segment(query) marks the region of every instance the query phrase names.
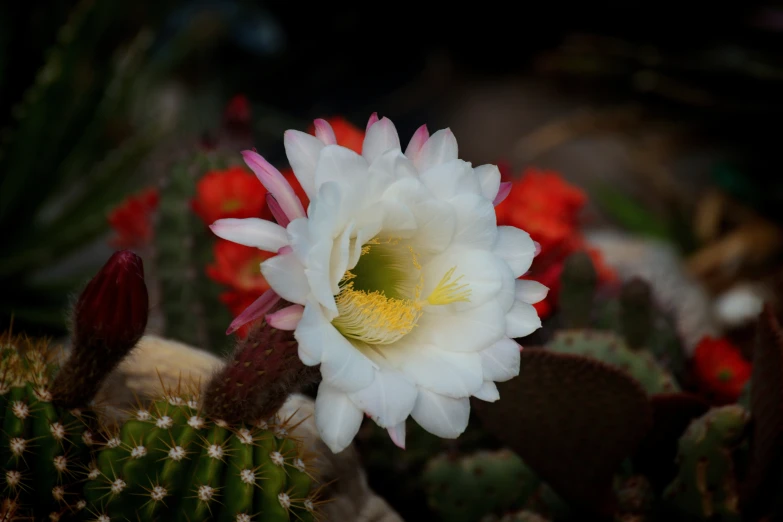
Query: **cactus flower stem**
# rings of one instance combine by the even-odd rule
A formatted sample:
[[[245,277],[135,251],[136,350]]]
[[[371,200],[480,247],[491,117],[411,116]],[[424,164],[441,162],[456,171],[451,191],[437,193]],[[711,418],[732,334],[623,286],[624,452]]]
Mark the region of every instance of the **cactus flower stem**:
[[[213,377],[207,386],[204,396],[204,407],[206,415],[234,424],[273,417],[289,395],[316,381],[320,373],[319,368],[304,365],[298,356],[297,345],[292,332],[273,328],[265,320],[253,327],[246,338],[239,340],[233,356],[223,369]],[[281,300],[271,311],[276,311],[291,304]]]
[[[137,343],[143,334],[147,324],[149,308],[148,293],[144,278],[143,263],[140,257],[130,251],[124,250],[114,253],[94,278],[89,282],[77,301],[73,311],[72,340],[71,354],[56,377],[52,387],[52,392],[56,405],[68,408],[84,407],[93,399],[105,377],[112,371]]]

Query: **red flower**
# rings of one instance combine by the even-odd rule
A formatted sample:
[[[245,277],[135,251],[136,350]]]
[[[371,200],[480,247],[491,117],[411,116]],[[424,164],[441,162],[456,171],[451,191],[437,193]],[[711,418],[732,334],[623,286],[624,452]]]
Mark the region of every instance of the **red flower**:
[[[524,278],[538,281],[551,289],[545,300],[535,305],[540,317],[544,318],[550,314],[557,301],[563,262],[567,256],[577,251],[587,251],[592,259],[601,282],[612,281],[615,277],[614,272],[604,263],[600,252],[588,246],[582,236],[579,227],[579,214],[587,200],[585,194],[578,188],[565,182],[556,172],[531,168],[524,171],[522,177],[512,181],[512,188],[507,198],[496,207],[497,224],[518,227],[528,232],[533,240],[540,244],[541,252],[534,261],[530,271]],[[505,173],[503,177],[508,178],[508,169],[503,169]]]
[[[218,219],[227,218],[243,218],[258,217],[271,218],[271,214],[262,215],[266,207],[266,191],[257,178],[242,167],[233,167],[223,171],[212,171],[203,176],[199,181],[196,188],[196,197],[192,203],[193,209],[208,226]]]
[[[158,191],[154,188],[149,188],[137,194],[129,196],[109,213],[108,218],[110,225],[117,234],[110,242],[113,247],[119,249],[128,249],[146,246],[152,240],[154,233],[152,220],[153,214],[157,207],[159,199]]]
[[[744,387],[751,375],[752,365],[743,358],[739,349],[726,339],[722,338],[716,339],[706,335],[698,344],[693,355],[692,364],[694,376],[700,388],[714,398],[717,403],[727,404],[736,402],[741,394]]]
[[[270,287],[260,273],[260,264],[274,254],[221,239],[217,239],[214,248],[214,264],[206,266],[206,274],[215,281],[226,285],[237,291],[252,294],[254,299],[258,297]]]

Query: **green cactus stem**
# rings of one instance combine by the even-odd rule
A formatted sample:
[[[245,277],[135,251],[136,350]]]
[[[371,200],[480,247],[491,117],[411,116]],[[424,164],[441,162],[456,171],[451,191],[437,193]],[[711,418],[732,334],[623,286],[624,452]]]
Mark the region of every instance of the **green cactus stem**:
[[[749,417],[748,412],[738,404],[711,409],[707,414],[692,422],[680,440],[677,458],[679,469],[678,474],[664,492],[663,497],[667,504],[680,515],[695,520],[716,520],[732,522],[742,520],[739,506],[738,483],[735,468],[733,452],[741,447]]]
[[[585,356],[596,359],[625,371],[638,381],[648,394],[669,393],[679,391],[679,385],[672,375],[647,352],[630,350],[623,339],[611,332],[590,330],[564,330],[556,333],[547,346],[549,350],[559,353],[571,354]]]
[[[587,328],[591,322],[594,298],[597,282],[597,274],[590,256],[585,252],[576,252],[568,257],[565,261],[561,277],[561,287],[558,304],[563,324],[569,328]]]
[[[311,460],[305,455],[300,442],[289,435],[290,425],[275,419],[263,420],[230,428],[226,422],[204,415],[194,394],[170,392],[162,399],[147,405],[140,405],[118,431],[107,433],[106,441],[90,468],[85,490],[89,510],[95,519],[103,521],[124,520],[130,516],[151,521],[209,521],[242,522],[309,521],[317,518],[317,493],[313,487],[314,470]]]

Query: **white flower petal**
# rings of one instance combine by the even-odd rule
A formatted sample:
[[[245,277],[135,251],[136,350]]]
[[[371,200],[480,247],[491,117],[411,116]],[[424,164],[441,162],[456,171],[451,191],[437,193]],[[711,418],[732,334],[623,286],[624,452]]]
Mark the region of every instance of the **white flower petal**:
[[[305,304],[310,290],[305,274],[303,265],[299,260],[294,253],[278,254],[279,255],[270,258],[261,263],[261,272],[267,282],[274,291],[284,299],[293,303],[301,304]]]
[[[405,155],[413,161],[417,158],[423,146],[429,138],[429,133],[426,124],[418,128],[413,135],[405,151]]]
[[[495,209],[491,202],[482,196],[474,194],[462,194],[453,198],[449,201],[454,207],[457,220],[453,242],[457,244],[466,245],[478,248],[491,249],[497,240],[498,232]]]
[[[549,288],[536,281],[519,279],[515,283],[515,294],[516,300],[530,304],[534,304],[544,300],[549,292]]]
[[[433,345],[422,345],[413,342],[401,344],[384,351],[390,363],[412,378],[421,388],[425,388],[442,395],[455,398],[468,397],[477,391],[481,386],[483,381],[481,365],[481,359],[478,353],[448,351]]]
[[[369,164],[371,163],[382,154],[391,149],[400,149],[400,141],[394,124],[388,118],[384,117],[371,126],[367,131],[363,143],[362,154]]]
[[[417,423],[429,432],[443,438],[457,438],[466,428],[468,423],[470,411],[470,405],[468,397],[456,399],[436,394],[425,389],[421,389],[418,395],[417,400],[411,415]]]
[[[481,195],[481,189],[478,178],[476,177],[470,164],[462,160],[454,159],[454,160],[436,165],[425,171],[420,171],[420,178],[422,182],[430,191],[434,195],[439,199],[448,200],[460,194],[468,194]]]
[[[315,421],[320,437],[334,453],[338,453],[348,447],[358,432],[363,418],[361,410],[357,408],[345,393],[323,382],[319,386],[315,404]]]
[[[363,196],[368,182],[368,164],[363,157],[351,150],[337,145],[330,145],[324,147],[320,154],[315,173],[315,190],[320,190],[321,186],[330,182],[337,182],[343,194],[343,200],[350,199],[345,196],[351,193],[354,197]]]
[[[500,396],[497,387],[494,382],[490,381],[484,381],[482,387],[473,395],[479,399],[488,402],[494,402],[499,400]]]
[[[458,147],[456,139],[450,129],[443,129],[434,133],[424,144],[418,154],[414,159],[414,163],[420,174],[435,166],[458,158]]]
[[[529,269],[532,263],[536,250],[535,245],[528,233],[518,228],[509,226],[497,226],[498,233],[494,248],[494,252],[508,263],[516,278],[524,275]]]
[[[518,338],[526,336],[530,334],[541,327],[541,321],[536,310],[532,305],[516,300],[511,309],[506,315],[506,335],[511,338]]]
[[[310,301],[305,308],[302,318],[294,334],[295,338],[299,344],[299,352],[300,358],[305,364],[310,365],[321,363],[321,370],[323,382],[349,393],[358,391],[370,385],[374,379],[376,371],[374,363],[369,359],[348,340],[339,333],[325,317],[322,309],[317,303]]]
[[[274,328],[281,330],[292,331],[296,329],[302,317],[304,309],[302,305],[291,305],[266,316],[267,323]]]
[[[414,406],[418,392],[415,385],[406,375],[390,369],[382,369],[377,372],[371,385],[357,392],[350,394],[351,399],[357,407],[369,414],[374,421],[381,427],[389,428],[404,422],[412,410]]]
[[[273,222],[257,218],[250,218],[240,219],[229,218],[216,220],[209,228],[219,237],[235,243],[257,248],[269,252],[276,252],[281,248],[289,244],[289,240],[284,228]]]
[[[328,121],[319,118],[319,119],[314,120],[315,136],[326,145],[336,145],[337,141],[336,136],[332,127]]]
[[[347,270],[349,259],[349,249],[351,240],[351,236],[353,232],[353,222],[349,224],[338,238],[334,242],[331,253],[330,266],[330,281],[332,286],[331,291],[334,296],[340,292],[339,283]]]
[[[402,421],[396,425],[388,428],[387,430],[390,437],[393,443],[398,447],[404,450],[405,449],[406,431],[406,422]]]
[[[411,239],[413,248],[418,252],[426,254],[436,254],[442,252],[451,245],[456,226],[456,212],[450,203],[433,199],[429,199],[411,207],[415,218],[417,227],[416,233]]]
[[[501,173],[496,165],[486,164],[474,168],[474,172],[478,180],[481,187],[481,192],[484,197],[491,201],[493,201],[497,195],[500,185]]]
[[[494,299],[480,306],[463,312],[445,314],[427,313],[427,310],[437,307],[426,307],[425,312],[419,320],[417,326],[409,336],[416,342],[424,344],[433,344],[445,350],[461,352],[473,352],[483,350],[505,336],[506,321],[503,315],[503,311]]]
[[[510,310],[516,300],[516,282],[520,280],[515,278],[511,269],[505,261],[495,255],[493,267],[498,272],[501,283],[501,288],[496,297],[498,303],[504,314]]]
[[[312,200],[316,191],[315,186],[315,172],[320,152],[324,147],[324,143],[316,137],[306,133],[295,130],[287,130],[284,134],[284,142],[286,154],[294,174],[308,198]]]
[[[520,352],[521,348],[513,339],[503,338],[488,348],[480,352],[482,362],[483,378],[488,381],[504,382],[518,375],[520,362]]]

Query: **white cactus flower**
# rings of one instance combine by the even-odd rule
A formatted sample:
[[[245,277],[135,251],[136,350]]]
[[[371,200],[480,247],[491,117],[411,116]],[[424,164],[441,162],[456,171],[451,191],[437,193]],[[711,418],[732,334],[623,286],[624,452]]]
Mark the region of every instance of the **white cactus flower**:
[[[295,175],[311,202],[306,211],[283,175],[258,154],[247,150],[242,156],[270,193],[270,206],[278,223],[255,218],[218,220],[211,226],[216,236],[277,254],[260,265],[271,290],[238,317],[234,326],[265,314],[279,297],[294,304],[266,317],[274,327],[293,330],[301,360],[306,365],[320,365],[322,376],[316,402],[316,423],[323,441],[336,453],[347,447],[358,431],[365,413],[387,430],[397,446],[404,447],[406,419],[410,416],[424,428],[439,437],[456,438],[468,424],[471,395],[490,402],[500,398],[495,383],[518,375],[520,346],[512,339],[526,336],[542,325],[532,304],[546,297],[547,288],[533,281],[518,280],[530,267],[537,248],[527,233],[515,227],[497,226],[494,207],[508,192],[495,165],[475,166],[459,159],[456,139],[448,128],[430,136],[424,125],[414,135],[403,153],[394,123],[373,115],[369,121],[361,155],[337,145],[333,130],[325,120],[315,120],[315,136],[292,130],[285,132],[285,149]]]

